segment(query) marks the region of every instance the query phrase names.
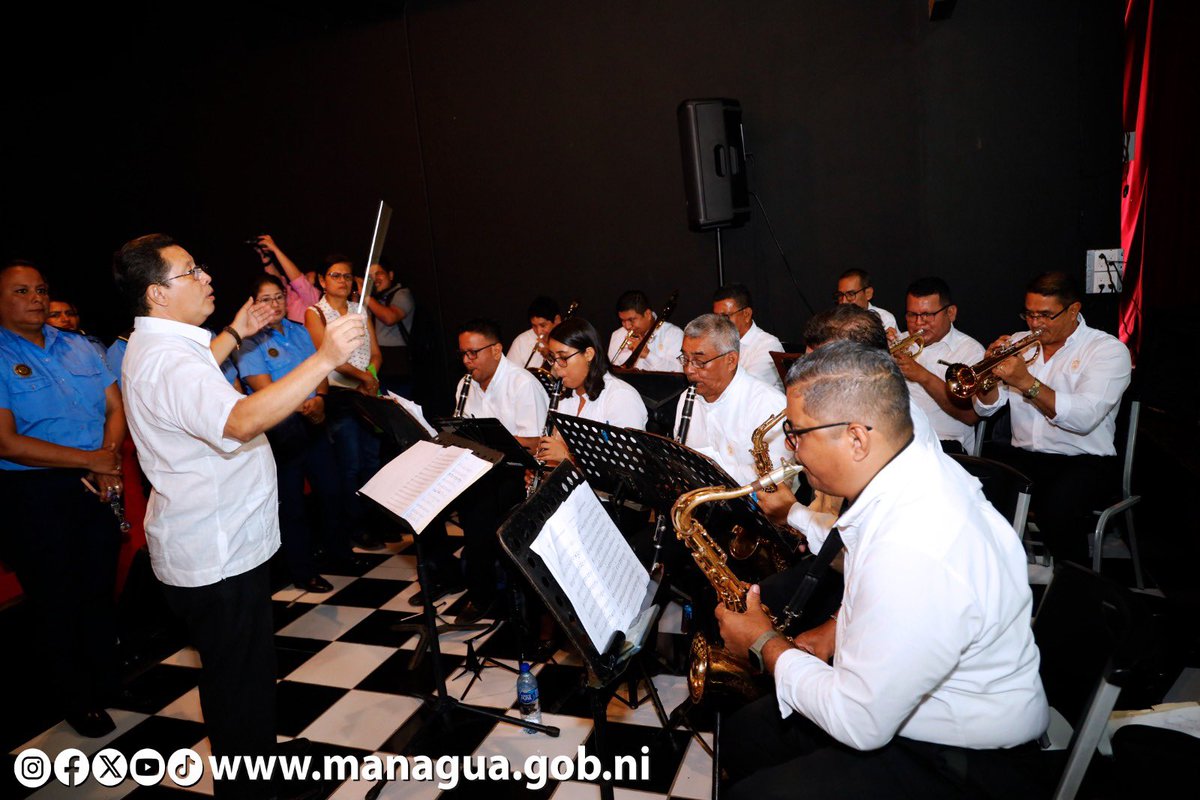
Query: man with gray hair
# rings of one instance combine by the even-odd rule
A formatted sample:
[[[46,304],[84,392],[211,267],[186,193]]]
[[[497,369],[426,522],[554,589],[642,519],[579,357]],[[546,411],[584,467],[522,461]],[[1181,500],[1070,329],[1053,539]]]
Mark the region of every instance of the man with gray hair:
[[[1032,602],[1023,550],[1009,523],[987,502],[978,483],[934,445],[914,437],[906,382],[887,352],[845,340],[820,347],[796,363],[788,374],[786,437],[815,489],[847,498],[849,504],[823,547],[845,546],[845,596],[836,623],[836,649],[830,665],[776,633],[761,604],[758,586],[750,588],[744,614],[717,608],[722,638],[731,653],[747,652],[752,663],[773,675],[776,693],[742,708],[721,728],[722,763],[734,778],[730,798],[791,798],[801,784],[806,798],[861,797],[1011,797],[1042,793],[1036,782],[1037,739],[1048,725],[1048,707],[1038,672],[1039,656],[1030,625]]]
[[[691,421],[682,443],[712,458],[739,484],[748,483],[757,477],[751,446],[751,435],[762,422],[783,410],[785,399],[781,391],[747,373],[739,367],[740,346],[737,328],[729,319],[719,314],[705,314],[691,321],[684,330],[682,350],[679,360],[696,396],[691,411]],[[774,464],[787,455],[781,428],[775,427],[765,439]],[[675,429],[678,438],[685,400],[681,400],[676,410]]]

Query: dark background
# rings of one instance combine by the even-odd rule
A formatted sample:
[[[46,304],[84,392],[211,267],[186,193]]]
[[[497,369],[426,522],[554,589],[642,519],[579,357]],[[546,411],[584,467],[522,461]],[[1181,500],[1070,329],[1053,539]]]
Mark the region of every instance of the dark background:
[[[957,292],[961,328],[985,342],[1016,329],[1024,282],[1045,268],[1071,269],[1082,281],[1086,249],[1119,246],[1121,2],[959,2],[950,20],[929,22],[926,0],[604,3],[459,1],[309,5],[255,2],[239,6],[126,4],[67,16],[57,9],[15,11],[0,35],[9,56],[3,95],[7,120],[0,138],[6,194],[0,256],[32,258],[81,308],[86,326],[108,340],[131,323],[109,284],[110,253],[127,238],[157,229],[171,233],[213,270],[221,325],[247,293],[258,264],[242,239],[268,231],[304,269],[336,250],[364,259],[379,198],[397,209],[386,251],[438,334],[472,315],[494,315],[510,338],[525,324],[524,309],[535,293],[582,299],[581,313],[605,332],[616,325],[613,301],[626,288],[643,288],[657,305],[676,287],[682,291],[677,324],[707,309],[716,280],[715,237],[687,230],[675,107],[685,98],[725,96],[741,100],[750,161],[750,184],[766,208],[798,286],[817,309],[828,305],[836,274],[853,266],[872,271],[879,306],[902,313],[904,286],[917,275],[941,274]],[[748,225],[725,233],[726,278],[750,284],[761,324],[785,340],[796,339],[808,314],[757,206]],[[1084,304],[1089,323],[1115,332],[1115,297],[1092,297]]]

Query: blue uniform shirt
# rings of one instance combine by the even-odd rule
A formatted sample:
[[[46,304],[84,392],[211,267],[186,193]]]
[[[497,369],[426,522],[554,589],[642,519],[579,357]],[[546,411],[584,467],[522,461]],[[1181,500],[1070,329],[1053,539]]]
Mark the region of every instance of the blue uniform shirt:
[[[117,338],[108,348],[106,354],[106,361],[109,371],[112,373],[119,384],[121,380],[121,367],[125,352],[128,343],[126,338]]]
[[[81,450],[95,450],[102,446],[107,407],[105,393],[114,378],[95,348],[85,337],[43,325],[44,347],[39,347],[7,329],[0,329],[0,407],[12,412],[18,434]],[[0,470],[26,470],[35,468],[0,459]]]
[[[284,319],[282,323],[282,332],[271,325],[244,342],[240,350],[236,352],[238,371],[242,376],[269,375],[273,382],[281,379],[305,360],[316,353],[311,337],[303,325]]]

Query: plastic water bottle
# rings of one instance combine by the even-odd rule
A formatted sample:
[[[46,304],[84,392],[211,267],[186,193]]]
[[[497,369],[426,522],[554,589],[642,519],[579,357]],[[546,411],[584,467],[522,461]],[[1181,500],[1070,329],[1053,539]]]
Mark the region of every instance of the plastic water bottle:
[[[520,673],[516,683],[518,699],[518,704],[522,720],[540,724],[542,720],[540,708],[538,686],[536,677],[531,671],[529,663],[523,662],[520,665]],[[525,727],[524,732],[528,734],[534,734],[539,732],[533,728]]]

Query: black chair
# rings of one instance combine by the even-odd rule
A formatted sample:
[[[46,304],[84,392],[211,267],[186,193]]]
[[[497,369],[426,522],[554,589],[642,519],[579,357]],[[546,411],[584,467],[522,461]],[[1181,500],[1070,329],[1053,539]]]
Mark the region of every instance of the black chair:
[[[967,472],[980,480],[985,497],[1001,514],[1010,520],[1017,535],[1023,538],[1031,499],[1032,483],[1028,477],[1014,468],[995,460],[960,454],[950,454]]]
[[[1072,727],[1066,764],[1059,778],[1054,798],[1070,800],[1078,791],[1121,690],[1146,647],[1150,625],[1149,613],[1132,591],[1092,571],[1071,562],[1056,562],[1052,579],[1032,626],[1041,655],[1040,673],[1050,706]]]
[[[1127,393],[1122,399],[1116,422],[1115,445],[1122,464],[1120,495],[1104,509],[1097,511],[1098,519],[1092,535],[1092,569],[1100,573],[1103,547],[1103,538],[1105,530],[1114,516],[1123,512],[1127,539],[1134,570],[1136,584],[1139,589],[1144,587],[1138,546],[1134,524],[1132,507],[1141,501],[1141,496],[1132,493],[1131,484],[1134,456],[1141,403]]]

